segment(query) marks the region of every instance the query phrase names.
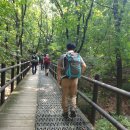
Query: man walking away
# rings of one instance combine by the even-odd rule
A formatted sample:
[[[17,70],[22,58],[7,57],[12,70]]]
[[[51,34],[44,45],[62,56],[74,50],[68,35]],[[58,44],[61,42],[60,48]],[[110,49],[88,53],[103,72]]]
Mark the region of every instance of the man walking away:
[[[65,118],[71,117],[72,118],[76,117],[76,100],[77,92],[78,78],[80,78],[82,72],[83,73],[86,69],[86,65],[82,58],[78,53],[74,52],[75,46],[74,44],[70,44],[70,43],[66,46],[68,51],[67,53],[62,55],[58,61],[57,72],[57,82],[61,85],[62,89],[62,103],[61,103],[63,111],[62,116]],[[70,98],[70,102],[68,102],[68,98]],[[70,107],[70,111],[68,110]]]
[[[37,69],[38,61],[38,57],[34,51],[34,55],[33,53],[31,60],[32,59],[31,61],[32,65],[32,73],[35,74]]]
[[[41,65],[41,70],[44,70],[43,58],[43,54],[42,53],[39,57],[39,61]]]

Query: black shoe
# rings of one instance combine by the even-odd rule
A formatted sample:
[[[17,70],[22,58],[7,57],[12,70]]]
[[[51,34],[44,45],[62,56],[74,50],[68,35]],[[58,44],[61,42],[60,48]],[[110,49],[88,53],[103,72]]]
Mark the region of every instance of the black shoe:
[[[72,118],[76,117],[76,112],[75,111],[71,111],[70,117]]]
[[[62,112],[62,116],[66,119],[68,118],[68,112],[64,112],[63,114]]]

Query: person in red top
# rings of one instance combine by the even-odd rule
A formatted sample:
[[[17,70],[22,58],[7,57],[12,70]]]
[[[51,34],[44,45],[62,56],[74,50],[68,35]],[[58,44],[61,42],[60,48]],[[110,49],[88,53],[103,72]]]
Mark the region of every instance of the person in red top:
[[[46,54],[43,60],[44,60],[45,71],[45,75],[48,76],[49,68],[51,61],[50,63],[50,59],[49,54]]]

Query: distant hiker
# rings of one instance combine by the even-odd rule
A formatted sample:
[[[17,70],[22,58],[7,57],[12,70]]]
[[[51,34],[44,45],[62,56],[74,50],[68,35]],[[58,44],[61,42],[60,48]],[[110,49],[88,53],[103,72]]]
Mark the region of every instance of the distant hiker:
[[[44,62],[45,70],[45,75],[48,76],[50,63],[51,62],[50,59],[49,54],[46,54],[44,58]]]
[[[41,70],[44,70],[44,66],[43,59],[44,58],[42,53],[39,57],[39,62],[41,65]]]
[[[44,54],[42,58],[43,64],[44,69],[45,68],[44,61],[45,56],[46,58],[46,54]]]
[[[32,68],[32,73],[35,74],[37,69],[38,61],[38,57],[35,52],[34,53],[31,58]]]
[[[86,69],[86,65],[82,58],[78,53],[74,52],[75,46],[74,44],[70,44],[70,43],[66,45],[68,52],[65,53],[67,54],[63,54],[58,61],[57,72],[57,82],[61,85],[62,89],[62,107],[63,111],[62,116],[65,118],[71,117],[72,118],[76,117],[76,100],[77,90],[78,78],[80,78],[82,72],[83,73]],[[69,105],[71,106],[70,111],[70,113],[68,109],[69,107]],[[70,104],[68,102],[68,98],[70,98]],[[70,115],[67,114],[71,113],[70,114]]]

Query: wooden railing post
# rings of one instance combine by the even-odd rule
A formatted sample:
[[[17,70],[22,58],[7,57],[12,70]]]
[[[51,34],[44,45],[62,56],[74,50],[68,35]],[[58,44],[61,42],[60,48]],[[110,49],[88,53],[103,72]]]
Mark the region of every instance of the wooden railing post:
[[[52,69],[53,69],[54,65],[52,63],[51,68],[51,73],[53,77],[54,75],[54,73]]]
[[[53,68],[55,68],[54,64],[52,68],[53,70],[53,76],[55,79],[55,72],[54,74],[55,69]]]
[[[24,68],[23,69],[23,65],[21,65],[21,72],[22,72]],[[23,76],[23,75],[22,73],[20,80],[22,80]],[[21,63],[23,63],[23,60],[21,60]]]
[[[25,64],[25,68],[26,68],[31,65],[30,64],[30,63],[29,62]],[[30,67],[25,71],[25,75],[26,75],[30,68]]]
[[[93,91],[93,97],[92,101],[95,103],[97,103],[98,95],[98,85],[96,84],[94,84]],[[93,107],[92,106],[91,117],[91,122],[94,126],[95,125],[96,111],[97,110]],[[95,75],[95,80],[99,80],[99,75]]]
[[[1,73],[1,87],[5,85],[6,76],[6,72],[5,71]],[[3,104],[5,100],[5,91],[4,89],[1,93],[1,104]],[[5,68],[6,66],[6,65],[2,63],[1,66],[1,68]]]
[[[57,73],[57,68],[58,67],[54,66],[54,69]],[[54,76],[57,81],[57,76],[54,72]]]
[[[21,67],[17,66],[17,76],[19,74],[20,68]],[[18,77],[17,80],[17,85],[20,81],[20,77]],[[19,58],[17,56],[17,64],[19,64]]]
[[[24,63],[23,68],[24,70],[26,67],[26,65]],[[25,71],[23,74],[23,77],[25,77],[26,73]],[[25,60],[23,61],[25,62]]]
[[[11,71],[11,79],[15,78],[14,77],[14,68],[12,68]],[[11,93],[14,89],[14,80],[11,84]],[[13,61],[11,65],[14,66],[14,62]]]

